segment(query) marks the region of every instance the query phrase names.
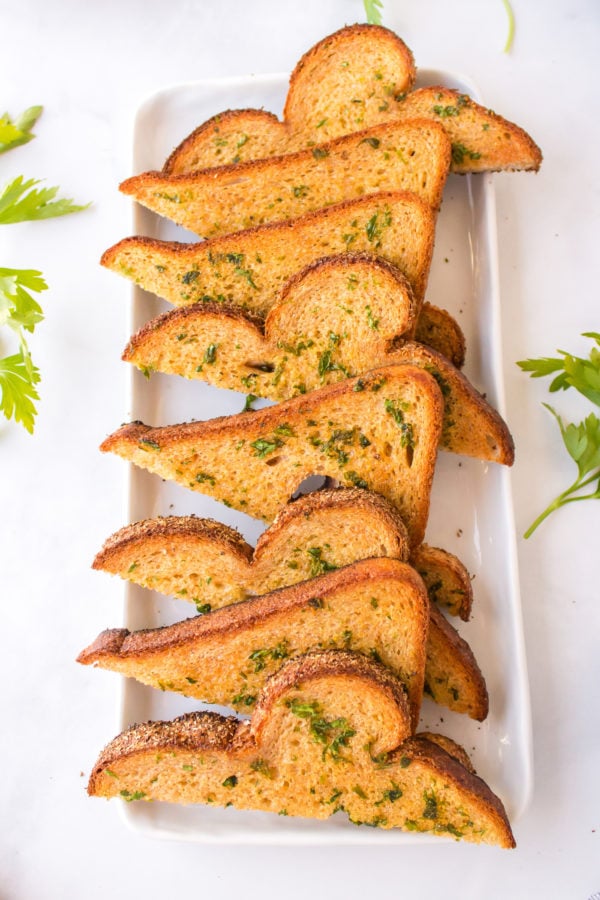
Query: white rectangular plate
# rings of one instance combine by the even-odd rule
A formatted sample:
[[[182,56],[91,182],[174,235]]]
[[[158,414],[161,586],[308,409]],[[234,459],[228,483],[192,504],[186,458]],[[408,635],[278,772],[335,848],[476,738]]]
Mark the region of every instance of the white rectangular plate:
[[[458,628],[471,645],[488,683],[491,714],[480,724],[424,701],[421,729],[442,732],[459,741],[472,756],[477,771],[502,798],[513,823],[523,811],[530,797],[532,774],[528,690],[523,642],[509,471],[502,467],[442,453],[436,471],[427,541],[457,554],[473,575],[475,599],[472,620]],[[449,177],[437,229],[436,245],[427,299],[449,310],[458,320],[467,338],[466,374],[497,408],[503,408],[494,196],[491,176]],[[342,813],[325,822],[281,818],[268,814],[158,803],[122,804],[126,820],[132,827],[154,837],[207,842],[239,843],[399,845],[437,840],[429,836],[353,827]],[[151,97],[140,109],[134,124],[134,172],[160,168],[175,145],[204,120],[224,109],[258,107],[277,112],[283,108],[288,78],[276,75],[177,86]],[[132,375],[131,418],[158,425],[239,412],[244,405],[244,395],[155,373],[148,382],[135,370]],[[265,526],[210,499],[165,482],[155,476],[131,466],[127,514],[129,522],[158,515],[189,514],[212,517],[237,527],[252,544]],[[147,688],[131,680],[122,681],[119,728],[150,719],[166,719],[203,706],[196,701]],[[131,630],[162,625],[190,616],[190,605],[129,585],[126,589],[124,624]],[[171,240],[193,240],[197,238],[137,206],[134,211],[134,232]],[[132,331],[166,308],[166,304],[136,287],[133,298]],[[444,84],[477,95],[472,85],[445,72],[421,72],[419,83]]]

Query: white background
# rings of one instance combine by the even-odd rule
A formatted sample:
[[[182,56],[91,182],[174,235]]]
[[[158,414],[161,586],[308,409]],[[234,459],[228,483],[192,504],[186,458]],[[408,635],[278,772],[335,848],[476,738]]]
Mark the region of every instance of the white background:
[[[442,842],[392,849],[210,847],[149,841],[124,828],[116,805],[88,799],[84,790],[89,767],[114,729],[116,693],[113,675],[76,666],[76,653],[116,615],[122,585],[90,570],[90,561],[107,535],[122,524],[124,468],[97,452],[98,442],[127,417],[128,367],[118,359],[127,336],[128,288],[97,265],[101,251],[129,232],[130,204],[115,188],[129,174],[132,113],[147,95],[170,84],[212,77],[290,71],[301,54],[324,35],[365,17],[359,0],[213,0],[128,0],[80,3],[75,0],[0,0],[0,105],[14,114],[37,102],[46,108],[34,142],[0,157],[0,184],[19,174],[44,178],[81,202],[91,200],[94,206],[80,216],[4,227],[0,234],[0,266],[41,268],[51,288],[42,298],[46,317],[31,343],[43,377],[40,413],[34,438],[13,424],[0,423],[0,723],[0,899],[140,897],[266,895],[360,898],[379,892],[386,896],[418,898],[587,898],[600,888],[599,694],[599,503],[574,504],[552,516],[528,542],[519,539],[519,563],[532,701],[536,783],[532,804],[515,828],[518,849],[512,852]],[[547,382],[530,380],[515,367],[515,359],[552,354],[558,346],[585,356],[591,343],[578,335],[600,328],[599,280],[598,75],[600,8],[595,0],[513,0],[517,28],[512,53],[502,53],[507,23],[501,0],[384,0],[384,23],[405,38],[420,67],[442,68],[469,76],[478,86],[486,104],[527,128],[545,153],[541,173],[496,175],[507,414],[518,450],[513,475],[517,532],[521,534],[540,509],[576,476],[554,423],[540,403],[548,399]],[[566,418],[579,419],[589,408],[571,392],[553,399]]]

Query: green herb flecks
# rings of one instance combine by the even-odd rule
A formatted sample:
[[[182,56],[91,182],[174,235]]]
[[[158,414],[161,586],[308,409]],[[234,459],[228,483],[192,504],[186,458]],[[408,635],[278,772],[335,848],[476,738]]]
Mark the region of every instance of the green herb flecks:
[[[384,211],[374,213],[365,226],[365,230],[367,238],[373,245],[375,250],[381,246],[381,240],[384,230],[392,224],[392,215],[389,209],[382,210]]]
[[[333,565],[323,558],[323,548],[319,547],[314,547],[306,549],[310,559],[310,577],[316,577],[327,572],[336,570],[337,566]]]
[[[374,318],[370,305],[368,305],[365,307],[367,315],[367,320],[369,327],[373,330],[379,330],[379,318]]]
[[[403,796],[403,792],[399,786],[394,782],[392,782],[392,787],[384,792],[382,798],[378,801],[374,802],[376,806],[382,805],[384,803],[389,802],[394,803]]]
[[[252,663],[254,674],[263,671],[269,661],[274,661],[289,658],[289,646],[285,639],[278,643],[275,647],[258,649],[252,652],[248,658]]]
[[[250,769],[260,774],[269,779],[273,779],[273,772],[264,759],[258,758],[250,764]]]
[[[314,741],[323,744],[323,750],[322,757],[324,761],[328,755],[335,761],[349,762],[342,754],[342,749],[348,747],[350,740],[357,733],[349,725],[347,719],[342,717],[332,720],[327,720],[322,714],[322,709],[317,701],[308,702],[302,701],[296,697],[286,701],[286,705],[294,715],[309,720],[309,728],[311,736]]]
[[[276,437],[271,439],[261,438],[254,441],[249,445],[255,450],[254,455],[259,458],[264,458],[282,446],[285,443],[280,439]]]
[[[424,793],[424,797],[425,805],[423,813],[423,818],[431,820],[437,819],[438,815],[438,802],[433,791],[426,791]]]
[[[237,786],[238,782],[237,776],[232,775],[223,780],[222,786],[231,789]]]
[[[399,401],[395,401],[390,399],[385,399],[385,409],[392,417],[401,431],[401,446],[410,448],[414,447],[414,436],[412,424],[405,421],[403,405]]]
[[[140,791],[136,791],[132,792],[128,790],[120,790],[119,795],[127,802],[131,802],[135,801],[140,800],[146,797],[145,792]]]
[[[451,151],[453,163],[460,165],[464,162],[465,158],[473,160],[477,160],[481,158],[481,153],[469,149],[462,143],[457,142],[452,144]]]
[[[231,702],[235,707],[236,705],[249,707],[255,704],[256,700],[256,695],[247,694],[242,692],[233,697]]]

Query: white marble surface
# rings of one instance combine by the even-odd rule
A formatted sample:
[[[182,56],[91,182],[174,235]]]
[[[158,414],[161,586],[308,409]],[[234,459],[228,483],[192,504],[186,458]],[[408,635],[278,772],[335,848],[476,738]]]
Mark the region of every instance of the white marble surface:
[[[166,85],[209,77],[289,71],[305,49],[343,24],[365,19],[358,0],[220,2],[127,0],[83,4],[70,0],[1,0],[0,105],[14,114],[36,102],[46,106],[34,142],[0,158],[0,183],[21,172],[61,185],[64,194],[94,205],[82,215],[1,229],[0,264],[42,269],[51,287],[43,299],[46,318],[31,343],[43,376],[40,416],[33,439],[16,426],[0,423],[1,590],[0,897],[22,900],[45,898],[167,897],[178,891],[226,899],[241,891],[251,899],[269,893],[358,898],[377,890],[388,896],[419,898],[587,898],[600,888],[599,693],[598,503],[575,504],[551,517],[532,539],[518,546],[533,717],[536,783],[532,803],[515,828],[518,849],[510,853],[443,842],[403,848],[238,848],[150,841],[125,828],[115,805],[87,799],[83,775],[114,730],[116,697],[114,676],[77,667],[73,657],[115,615],[122,586],[90,570],[90,561],[105,537],[122,523],[124,468],[97,453],[99,440],[127,417],[127,368],[118,358],[127,334],[128,288],[98,266],[99,252],[129,231],[130,207],[115,185],[128,174],[132,113],[145,96]],[[512,476],[519,535],[551,497],[575,477],[554,424],[540,403],[547,399],[546,384],[528,380],[514,365],[515,359],[552,353],[557,346],[587,354],[583,331],[599,329],[599,220],[597,61],[600,32],[600,9],[594,0],[513,1],[517,30],[512,54],[501,53],[507,24],[501,0],[459,0],[450,7],[439,0],[384,0],[384,22],[407,40],[419,65],[461,72],[478,84],[486,104],[526,127],[545,151],[541,173],[496,176],[507,412],[519,452]],[[555,401],[567,416],[581,416],[587,407],[566,394]]]

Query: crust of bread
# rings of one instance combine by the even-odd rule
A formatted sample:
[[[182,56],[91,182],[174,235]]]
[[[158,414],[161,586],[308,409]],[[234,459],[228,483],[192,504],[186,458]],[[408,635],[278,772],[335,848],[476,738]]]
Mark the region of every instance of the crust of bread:
[[[516,846],[502,802],[483,781],[463,764],[469,760],[462,748],[443,736],[421,735],[402,740],[406,720],[403,694],[393,676],[375,663],[345,651],[328,651],[291,660],[268,680],[249,723],[208,713],[190,713],[171,722],[152,722],[130,728],[107,745],[94,766],[88,785],[89,795],[187,803],[210,803],[323,819],[342,808],[354,822],[431,833],[509,848]]]
[[[414,338],[418,343],[422,343],[446,357],[456,368],[461,369],[464,365],[466,353],[466,344],[464,334],[458,323],[447,310],[438,307],[426,301],[422,306],[416,325]]]
[[[208,702],[244,710],[253,704],[267,677],[281,667],[281,660],[324,647],[353,650],[368,655],[375,652],[383,664],[396,674],[405,685],[414,729],[417,723],[423,691],[430,604],[422,580],[411,567],[397,560],[382,558],[361,561],[313,579],[167,626],[134,632],[123,629],[107,629],[77,656],[79,663],[113,670],[160,689],[171,690]]]

